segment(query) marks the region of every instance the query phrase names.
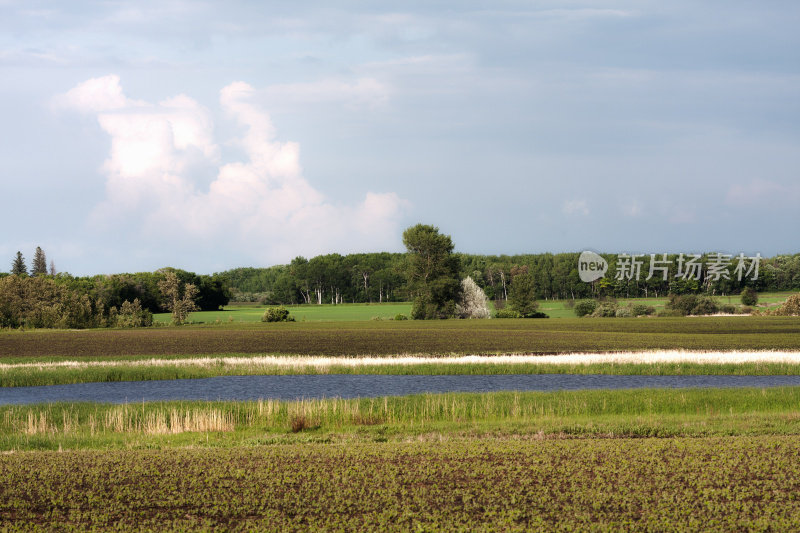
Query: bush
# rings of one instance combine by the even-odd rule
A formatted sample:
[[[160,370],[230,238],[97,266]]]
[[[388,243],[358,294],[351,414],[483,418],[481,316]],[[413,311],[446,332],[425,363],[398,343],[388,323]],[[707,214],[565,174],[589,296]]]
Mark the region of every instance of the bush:
[[[286,308],[282,306],[272,307],[266,309],[261,319],[262,322],[293,322],[295,321],[294,317],[291,317],[289,312]]]
[[[800,293],[796,293],[789,296],[785,302],[776,310],[775,314],[785,316],[800,316]]]
[[[402,314],[396,314],[394,318],[395,321],[399,321],[408,320],[408,318],[406,315]]]
[[[685,316],[691,314],[696,305],[698,299],[696,295],[692,294],[676,295],[678,294],[670,294],[669,299],[665,306],[667,310],[673,311],[676,313],[667,316]]]
[[[430,320],[452,318],[455,314],[455,301],[446,301],[438,305],[434,302],[430,295],[421,294],[414,299],[412,306],[411,317],[415,320]]]
[[[648,316],[653,315],[656,311],[653,306],[648,306],[644,304],[634,304],[631,308],[631,315],[635,317],[642,316]]]
[[[719,308],[717,303],[712,297],[708,296],[701,296],[697,298],[697,302],[694,308],[692,309],[691,314],[696,315],[706,315],[713,314],[717,313]]]
[[[617,309],[615,315],[618,318],[629,318],[633,316],[632,309],[629,307],[624,307]]]
[[[596,307],[596,309],[592,312],[591,316],[597,318],[611,318],[616,317],[617,309],[617,304],[614,302],[605,302]]]
[[[495,318],[501,319],[514,318],[521,318],[520,314],[512,309],[505,308],[503,309],[497,310],[495,314]]]
[[[729,304],[723,304],[719,309],[721,313],[728,314],[735,314],[737,313],[737,309],[735,305]]]
[[[755,306],[758,301],[758,294],[753,288],[747,287],[741,291],[741,301],[743,305],[748,306]]]
[[[753,314],[754,310],[752,307],[748,306],[743,306],[737,311],[742,314]]]
[[[575,304],[574,309],[576,316],[581,317],[592,314],[598,306],[598,302],[595,300],[584,300]]]

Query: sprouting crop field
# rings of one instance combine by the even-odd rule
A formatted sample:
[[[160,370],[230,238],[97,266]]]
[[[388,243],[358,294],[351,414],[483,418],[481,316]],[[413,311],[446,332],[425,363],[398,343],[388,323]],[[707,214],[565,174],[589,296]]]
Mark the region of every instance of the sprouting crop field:
[[[217,449],[86,451],[19,453],[0,456],[0,522],[6,530],[59,529],[155,529],[160,530],[221,529],[282,531],[329,530],[503,530],[728,530],[795,530],[800,528],[800,442],[795,438],[769,436],[686,439],[608,439],[574,440],[526,439],[365,444],[283,446]]]
[[[155,328],[123,330],[39,331],[0,331],[0,361],[19,362],[27,359],[48,360],[59,357],[81,358],[92,357],[110,358],[141,355],[158,356],[247,353],[313,355],[468,354],[599,352],[682,349],[689,350],[800,350],[800,321],[795,317],[705,317],[699,318],[494,320],[476,321],[387,321],[212,325],[175,328]]]

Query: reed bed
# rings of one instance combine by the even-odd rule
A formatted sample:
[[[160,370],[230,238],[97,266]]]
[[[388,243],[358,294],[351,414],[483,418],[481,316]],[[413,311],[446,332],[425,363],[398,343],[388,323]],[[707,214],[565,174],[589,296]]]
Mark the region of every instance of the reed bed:
[[[464,432],[511,434],[549,434],[583,436],[651,436],[729,434],[800,434],[800,387],[769,389],[715,389],[531,392],[509,392],[478,394],[452,393],[364,399],[309,399],[297,401],[264,400],[253,402],[162,402],[116,405],[82,403],[0,407],[0,450],[27,449],[32,446],[46,448],[123,446],[141,437],[168,437],[193,434],[229,434],[223,441],[228,445],[269,442],[275,436],[309,432],[322,437],[370,438],[391,436],[401,439],[431,432]],[[203,443],[197,437],[178,441],[184,445]]]

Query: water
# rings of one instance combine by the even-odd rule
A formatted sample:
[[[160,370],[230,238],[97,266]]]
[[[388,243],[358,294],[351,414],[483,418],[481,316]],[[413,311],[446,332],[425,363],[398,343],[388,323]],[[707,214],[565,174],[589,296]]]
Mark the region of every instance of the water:
[[[343,398],[391,396],[426,393],[512,391],[546,391],[592,389],[675,388],[710,387],[714,388],[800,386],[800,376],[634,376],[554,374],[536,375],[521,374],[517,375],[453,375],[441,376],[350,375],[229,376],[201,379],[77,384],[30,387],[0,388],[0,405],[75,401],[114,403],[177,400],[247,400],[269,399],[289,400],[338,397]]]

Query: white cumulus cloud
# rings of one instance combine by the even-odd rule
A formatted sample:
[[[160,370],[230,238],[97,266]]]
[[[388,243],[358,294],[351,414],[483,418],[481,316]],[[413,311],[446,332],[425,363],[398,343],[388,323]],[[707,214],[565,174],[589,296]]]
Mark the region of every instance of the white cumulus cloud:
[[[366,192],[361,202],[347,206],[333,205],[304,178],[300,161],[300,149],[297,143],[280,141],[268,114],[252,102],[256,89],[243,82],[235,82],[221,89],[219,104],[226,117],[235,121],[241,133],[233,142],[243,155],[237,161],[223,161],[215,136],[211,111],[184,94],[153,104],[131,100],[124,95],[117,76],[105,76],[82,83],[56,99],[61,106],[96,115],[99,125],[111,138],[110,154],[102,166],[106,179],[106,199],[95,209],[92,220],[95,225],[133,227],[144,237],[161,242],[197,242],[207,249],[212,241],[220,252],[250,250],[253,261],[286,261],[294,255],[387,249],[396,242],[400,231],[399,221],[407,203],[392,192]],[[203,185],[196,176],[204,172],[213,174],[210,184]]]
[[[65,94],[57,96],[54,103],[58,106],[73,109],[84,112],[100,112],[146,105],[142,102],[128,99],[123,93],[119,76],[115,75],[109,75],[97,78],[92,78],[79,84]]]

